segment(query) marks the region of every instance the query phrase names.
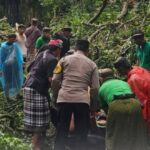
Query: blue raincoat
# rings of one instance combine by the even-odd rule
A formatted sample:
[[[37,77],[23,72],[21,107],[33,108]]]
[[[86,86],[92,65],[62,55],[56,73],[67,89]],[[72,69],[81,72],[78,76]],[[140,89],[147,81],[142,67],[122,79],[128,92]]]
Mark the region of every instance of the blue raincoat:
[[[2,85],[3,91],[4,89],[5,96],[10,97],[16,96],[20,91],[21,87],[22,89],[23,81],[23,66],[22,68],[23,62],[23,58],[20,47],[15,43],[11,44],[7,42],[5,42],[1,44],[0,51],[0,80]]]

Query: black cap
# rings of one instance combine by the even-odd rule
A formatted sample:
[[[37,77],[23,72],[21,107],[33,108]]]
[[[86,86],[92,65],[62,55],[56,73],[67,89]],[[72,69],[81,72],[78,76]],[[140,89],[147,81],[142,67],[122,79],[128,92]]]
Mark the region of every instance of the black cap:
[[[114,67],[117,68],[131,68],[131,65],[125,57],[119,57],[114,63]]]
[[[132,38],[140,36],[144,36],[144,32],[140,30],[137,30],[132,33]]]
[[[16,38],[16,34],[15,33],[11,33],[6,36],[9,38]]]
[[[64,27],[63,26],[62,31],[66,31],[71,32],[72,30],[72,28],[68,27]]]

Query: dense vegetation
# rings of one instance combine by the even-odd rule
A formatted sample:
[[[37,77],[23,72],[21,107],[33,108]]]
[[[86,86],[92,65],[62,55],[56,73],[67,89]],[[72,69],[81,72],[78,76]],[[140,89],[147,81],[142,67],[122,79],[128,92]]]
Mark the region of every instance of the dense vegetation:
[[[135,62],[134,53],[134,45],[131,40],[131,33],[136,29],[142,29],[146,33],[146,37],[149,41],[150,37],[150,1],[136,0],[63,0],[36,0],[38,1],[30,0],[0,0],[0,17],[3,19],[0,19],[0,40],[3,41],[6,39],[5,35],[10,32],[14,32],[14,26],[15,22],[23,23],[28,25],[29,21],[32,17],[36,17],[47,26],[49,26],[52,30],[52,32],[56,32],[62,27],[67,25],[72,27],[73,31],[72,46],[73,47],[75,39],[80,37],[89,39],[91,43],[91,50],[90,57],[98,64],[99,68],[108,67],[112,67],[112,63],[118,56],[122,55],[126,55],[130,60],[133,64]],[[21,98],[15,99],[8,101],[3,97],[3,93],[1,91],[0,96],[0,149],[7,150],[29,150],[31,146],[28,139],[22,130],[23,128],[22,124],[23,112],[23,103]],[[4,18],[5,15],[8,19]]]

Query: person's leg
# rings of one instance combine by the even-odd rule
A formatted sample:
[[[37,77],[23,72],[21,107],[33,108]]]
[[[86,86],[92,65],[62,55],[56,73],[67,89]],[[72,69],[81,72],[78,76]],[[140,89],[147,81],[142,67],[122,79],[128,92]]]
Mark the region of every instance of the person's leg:
[[[34,51],[34,48],[28,48],[27,51],[27,55],[26,62],[28,66],[31,62],[32,62],[34,58],[34,53],[33,55]]]
[[[6,100],[9,101],[10,99],[9,94],[9,90],[11,86],[11,83],[12,73],[6,69],[5,68],[4,75],[4,85],[3,89],[4,87],[4,91],[6,98]],[[8,76],[9,73],[10,76]],[[9,68],[8,67],[8,69],[9,69]]]
[[[58,150],[64,150],[65,148],[66,142],[67,144],[67,138],[69,129],[70,119],[71,121],[72,108],[72,104],[65,103],[61,103],[59,104],[58,117],[57,131],[56,135],[55,148],[53,149]]]
[[[78,104],[74,104],[76,105],[74,113],[75,128],[77,139],[76,143],[77,147],[78,150],[80,149],[82,150],[86,149],[87,143],[87,139],[90,123],[90,115],[89,106],[86,104],[82,103],[80,104],[79,102]]]
[[[32,62],[34,60],[35,56],[35,48],[33,46],[30,50],[30,61]]]
[[[32,144],[33,150],[46,150],[47,147],[46,142],[46,131],[44,132],[37,132],[33,133],[32,140]]]
[[[6,81],[5,83],[4,90],[7,102],[8,102],[12,99],[10,99],[9,91],[9,87],[10,87],[8,83]]]
[[[10,100],[9,93],[9,87],[8,89],[7,84],[4,89],[6,97],[7,102],[11,101]]]
[[[58,116],[58,112],[55,108],[51,107],[50,108],[50,115],[51,121],[55,128],[56,126],[57,128]]]
[[[31,49],[29,47],[27,50],[27,57],[26,61],[29,62],[30,62],[30,56],[31,58],[30,54],[31,56],[30,52],[31,54]]]
[[[74,133],[75,129],[74,120],[74,114],[72,113],[70,124],[69,131],[70,133]]]
[[[40,132],[38,133],[33,133],[32,140],[32,144],[33,150],[41,150],[40,145],[40,141],[41,133]]]
[[[40,95],[36,90],[25,87],[23,90],[24,108],[24,124],[25,130],[29,131],[33,133],[32,142],[32,143],[34,150],[43,150],[42,145],[46,137],[45,138],[46,132],[47,127],[48,129],[49,119],[49,109],[47,99],[46,97]]]
[[[40,140],[40,146],[41,150],[49,150],[49,147],[48,142],[46,136],[46,131],[44,131],[41,133]]]

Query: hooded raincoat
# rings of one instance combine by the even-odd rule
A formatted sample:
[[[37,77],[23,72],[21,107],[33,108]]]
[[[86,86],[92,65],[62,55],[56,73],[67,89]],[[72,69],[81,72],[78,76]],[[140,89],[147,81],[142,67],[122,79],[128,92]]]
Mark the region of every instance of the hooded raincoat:
[[[5,96],[10,97],[16,96],[19,93],[23,83],[23,67],[22,69],[23,62],[23,58],[20,47],[16,44],[18,43],[11,43],[5,42],[1,44],[0,51],[0,79],[2,87],[4,91]]]

